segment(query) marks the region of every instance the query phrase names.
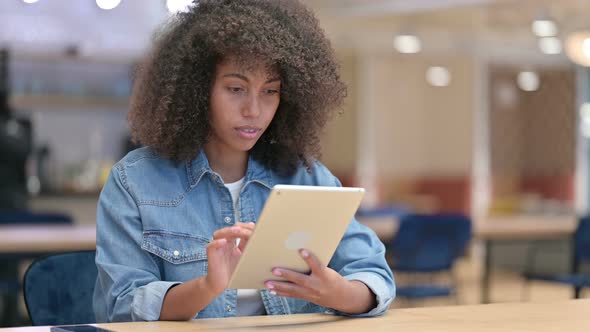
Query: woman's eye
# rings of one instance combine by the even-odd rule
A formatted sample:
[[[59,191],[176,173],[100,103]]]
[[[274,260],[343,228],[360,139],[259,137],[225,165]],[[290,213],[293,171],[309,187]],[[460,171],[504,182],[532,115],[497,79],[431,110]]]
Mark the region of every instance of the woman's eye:
[[[275,95],[279,93],[279,91],[275,89],[268,89],[267,91],[266,89],[266,94],[271,95]]]
[[[230,92],[235,93],[241,93],[246,90],[242,89],[244,88],[239,87],[229,87],[227,88]]]

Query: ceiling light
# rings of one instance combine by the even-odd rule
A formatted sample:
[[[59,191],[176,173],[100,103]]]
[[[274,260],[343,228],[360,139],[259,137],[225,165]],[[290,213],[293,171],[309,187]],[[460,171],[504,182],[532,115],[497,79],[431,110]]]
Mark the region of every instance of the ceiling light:
[[[514,85],[511,81],[505,80],[498,80],[494,85],[494,97],[501,109],[511,109],[517,105],[519,97]]]
[[[32,4],[37,2],[40,0],[24,0],[22,1],[28,4]]]
[[[451,80],[451,76],[449,71],[447,68],[439,66],[429,67],[426,73],[426,79],[429,84],[436,87],[445,87],[449,85]]]
[[[529,92],[538,90],[540,84],[540,80],[538,75],[536,72],[530,71],[523,71],[518,74],[517,80],[517,84],[519,88],[525,91]]]
[[[409,54],[416,53],[420,52],[422,48],[420,39],[414,35],[397,35],[394,39],[394,46],[397,51],[401,53]]]
[[[561,42],[558,38],[554,37],[543,37],[545,38],[540,38],[538,42],[538,45],[541,51],[545,54],[551,55],[560,54],[562,51],[562,47]]]
[[[532,29],[534,34],[539,37],[549,37],[556,36],[557,34],[557,27],[554,21],[553,21],[549,19],[537,19],[539,20],[535,20],[532,24]]]
[[[580,108],[580,117],[581,117],[583,122],[590,124],[590,103],[586,102],[587,103],[583,103]]]
[[[188,11],[189,7],[193,4],[193,0],[167,0],[166,3],[167,8],[170,13],[184,12]]]
[[[115,8],[120,4],[121,0],[96,0],[96,3],[98,7],[104,10],[110,10]]]
[[[581,31],[570,34],[565,41],[565,49],[568,56],[571,60],[580,65],[590,67],[590,31]]]
[[[583,103],[581,107],[580,107],[581,127],[582,135],[587,138],[590,138],[590,103]]]
[[[585,57],[590,58],[590,38],[587,38],[583,40],[582,45],[582,51]]]

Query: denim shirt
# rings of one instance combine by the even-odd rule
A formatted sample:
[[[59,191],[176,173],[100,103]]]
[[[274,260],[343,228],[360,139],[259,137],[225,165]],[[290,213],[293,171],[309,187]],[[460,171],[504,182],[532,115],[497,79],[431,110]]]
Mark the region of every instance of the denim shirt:
[[[208,267],[206,248],[216,230],[233,225],[236,221],[231,197],[220,176],[211,169],[202,150],[193,161],[178,163],[160,157],[148,148],[141,148],[130,153],[114,166],[100,196],[97,213],[97,247],[96,262],[98,273],[94,294],[94,311],[98,322],[158,320],[165,295],[172,286],[206,275]],[[392,273],[384,259],[385,247],[370,229],[352,220],[328,266],[341,274],[345,279],[362,281],[375,294],[377,305],[367,313],[353,316],[373,316],[381,314],[388,308],[394,297],[395,287]],[[245,183],[240,193],[238,215],[243,222],[256,222],[272,187],[277,184],[340,186],[340,182],[318,161],[309,169],[302,166],[291,177],[280,176],[250,157],[248,162]],[[335,311],[303,300],[275,296],[264,290],[260,290],[264,306],[268,315]],[[237,290],[226,290],[197,314],[195,318],[215,318],[236,316]]]

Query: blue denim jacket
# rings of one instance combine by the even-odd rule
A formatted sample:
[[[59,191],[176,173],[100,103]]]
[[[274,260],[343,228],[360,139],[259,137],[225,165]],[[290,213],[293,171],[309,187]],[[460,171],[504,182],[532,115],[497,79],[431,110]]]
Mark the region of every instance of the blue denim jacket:
[[[148,148],[141,148],[130,153],[113,167],[109,178],[100,196],[97,214],[97,249],[96,260],[98,276],[94,293],[94,310],[98,322],[150,320],[158,320],[165,295],[169,288],[175,285],[207,274],[207,261],[206,248],[215,230],[235,224],[234,210],[231,197],[220,176],[211,169],[203,151],[194,160],[177,164],[158,156]],[[353,219],[328,266],[349,280],[358,280],[366,284],[376,296],[377,306],[367,313],[357,316],[372,316],[382,314],[394,299],[395,287],[392,273],[384,258],[385,248],[371,230]],[[271,188],[276,184],[340,186],[339,182],[321,163],[316,162],[310,170],[302,167],[292,176],[283,178],[251,158],[248,162],[245,183],[240,193],[238,214],[243,222],[256,222]],[[274,296],[262,289],[261,296],[267,313],[271,315],[333,311],[303,300]],[[199,313],[195,318],[235,317],[237,297],[236,290],[226,290]]]

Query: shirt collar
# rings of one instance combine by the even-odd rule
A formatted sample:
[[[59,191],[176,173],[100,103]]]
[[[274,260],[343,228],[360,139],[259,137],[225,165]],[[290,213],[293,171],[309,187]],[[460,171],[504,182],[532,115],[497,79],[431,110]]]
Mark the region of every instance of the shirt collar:
[[[272,175],[270,170],[258,161],[250,154],[248,159],[248,163],[245,180],[245,185],[246,185],[252,182],[257,182],[270,189],[272,189],[273,184],[272,181]],[[196,186],[200,181],[204,174],[209,173],[214,174],[214,171],[210,168],[208,160],[202,148],[197,156],[197,157],[191,160],[186,163],[188,177],[191,188],[192,187]]]

